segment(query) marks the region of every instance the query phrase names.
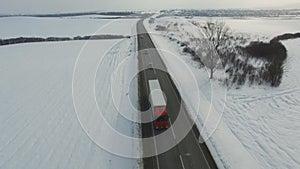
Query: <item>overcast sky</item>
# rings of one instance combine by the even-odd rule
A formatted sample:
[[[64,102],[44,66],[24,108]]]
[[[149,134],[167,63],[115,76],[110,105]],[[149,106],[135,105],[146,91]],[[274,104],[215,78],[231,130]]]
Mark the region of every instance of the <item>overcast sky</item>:
[[[281,7],[288,7],[299,6],[299,0],[0,0],[0,13],[50,13],[61,12],[84,11],[107,10],[126,10],[131,9],[135,10],[139,9],[144,10],[168,9],[181,8],[191,9],[222,8],[256,8]]]

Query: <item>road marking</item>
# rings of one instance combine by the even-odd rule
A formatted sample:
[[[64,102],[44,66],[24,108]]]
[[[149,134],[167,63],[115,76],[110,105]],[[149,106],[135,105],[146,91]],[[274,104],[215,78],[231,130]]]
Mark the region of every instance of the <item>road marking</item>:
[[[174,130],[170,119],[172,118],[170,116],[169,118],[169,124],[171,128],[174,140],[176,140],[176,138]]]
[[[194,131],[191,129],[193,135],[196,141],[196,143],[200,150],[202,155],[203,155],[205,161],[208,167],[209,169],[210,167],[210,166],[207,160],[203,151],[198,142],[198,139],[195,135]],[[179,99],[176,93],[173,92],[175,92],[173,87],[173,90],[171,90],[175,95],[176,100],[177,98],[178,103],[180,103]],[[188,117],[190,116],[188,116],[186,111],[184,111],[184,113],[186,117],[188,122],[190,122],[189,118]],[[172,86],[171,81],[171,79],[168,78],[166,78],[170,80],[165,80],[168,81],[171,86]],[[182,109],[185,110],[187,109]],[[162,62],[162,59],[161,60]],[[183,100],[182,101],[183,103]]]
[[[181,163],[183,169],[185,169],[185,168],[181,154],[179,155]]]
[[[153,123],[151,124],[153,137],[155,150],[156,156],[155,154],[156,161],[157,169],[160,169],[158,156],[157,147],[156,141],[155,138],[154,128]],[[148,94],[149,94],[148,91],[149,91],[147,79],[146,72],[144,69],[143,73],[144,75],[145,85],[147,93]],[[143,60],[143,56],[141,55],[139,56],[141,57],[140,60],[142,64],[141,67],[142,65],[142,69],[146,67],[145,66]]]
[[[210,168],[210,167],[206,158],[203,151],[200,146],[198,142],[197,143],[198,139],[196,137],[194,132],[193,131],[192,129],[192,133],[195,138],[197,144],[199,148],[200,149],[206,163],[209,168]],[[165,67],[166,67],[160,55],[158,53],[158,56],[157,54],[158,58],[164,66]],[[185,169],[182,157],[181,156],[180,154],[180,158],[183,169]],[[156,141],[154,138],[154,143],[156,152],[157,154],[157,148]],[[156,154],[157,165],[158,169],[159,169],[159,164],[158,157]],[[179,102],[180,104],[179,99],[176,93],[175,94],[175,96],[178,102],[178,104]],[[172,79],[166,78],[169,79],[168,82],[172,86],[171,80]],[[151,125],[153,130],[152,131],[152,132],[155,137],[153,126],[153,124]],[[187,112],[185,110],[185,115],[188,116]],[[190,122],[189,118],[187,116],[187,121]],[[174,87],[172,92],[174,93],[175,91],[174,92]],[[155,49],[156,50],[157,50],[155,46],[154,45]],[[150,40],[152,43],[151,37]]]
[[[152,128],[153,139],[154,141],[155,151],[156,155],[155,156],[156,158],[157,168],[160,169],[158,156],[157,147],[157,146],[155,138],[154,127],[152,122],[152,126],[151,124]]]
[[[185,156],[191,156],[191,154],[189,153],[185,153]]]
[[[153,68],[154,73],[156,76],[157,78],[157,74],[155,68]]]
[[[158,78],[156,71],[156,70],[153,66],[153,62],[149,63],[151,64],[153,71],[156,76],[157,80]],[[152,55],[150,55],[150,59],[152,62]]]
[[[197,142],[198,140],[193,130],[192,129],[192,133],[196,141],[199,148],[200,149],[203,156],[208,167],[210,168],[209,164],[202,149],[200,146],[201,145]],[[200,137],[201,137],[201,136],[200,135]]]
[[[160,169],[158,156],[157,147],[157,146],[155,138],[154,128],[153,123],[151,124],[153,137],[155,150],[156,155],[155,156],[156,160],[157,168]],[[147,80],[146,71],[143,71],[144,73],[146,90],[147,90],[147,94],[150,94],[148,93],[149,89],[148,87]],[[145,65],[143,64],[143,60],[142,62],[143,68]]]

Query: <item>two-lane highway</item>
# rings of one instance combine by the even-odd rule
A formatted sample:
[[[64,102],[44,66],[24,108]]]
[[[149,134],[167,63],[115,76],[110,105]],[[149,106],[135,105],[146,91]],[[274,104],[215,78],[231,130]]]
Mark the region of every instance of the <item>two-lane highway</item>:
[[[140,20],[137,25],[138,39],[138,48],[139,52],[138,56],[139,68],[140,71],[138,79],[139,87],[139,98],[141,110],[145,111],[145,110],[149,109],[150,105],[148,100],[149,94],[148,80],[154,79],[158,79],[167,100],[167,108],[170,118],[172,134],[172,138],[167,140],[174,140],[174,142],[166,142],[158,141],[155,136],[153,139],[153,144],[143,145],[144,152],[147,149],[154,149],[156,153],[161,144],[171,144],[175,143],[177,144],[167,152],[152,157],[144,158],[143,161],[145,169],[215,169],[217,167],[205,143],[200,144],[198,140],[200,135],[197,129],[190,119],[187,111],[181,99],[180,95],[168,73],[161,70],[167,70],[161,58],[143,24],[143,20]],[[176,143],[176,132],[172,127],[178,115],[180,108],[185,117],[180,119],[180,123],[185,124],[182,126],[192,126],[192,130],[189,131],[182,141]],[[145,138],[150,137],[161,134],[164,131],[156,131],[153,126],[152,122],[142,124],[142,137]]]

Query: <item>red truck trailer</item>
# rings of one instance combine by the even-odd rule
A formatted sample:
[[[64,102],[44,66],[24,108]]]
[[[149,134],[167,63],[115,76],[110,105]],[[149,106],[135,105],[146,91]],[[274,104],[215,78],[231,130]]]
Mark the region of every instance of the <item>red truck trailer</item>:
[[[166,102],[158,80],[157,79],[155,80],[148,80],[150,92],[150,101],[153,115],[155,119],[154,122],[154,126],[156,130],[165,129],[169,128],[169,126],[170,126],[168,113],[166,107]]]

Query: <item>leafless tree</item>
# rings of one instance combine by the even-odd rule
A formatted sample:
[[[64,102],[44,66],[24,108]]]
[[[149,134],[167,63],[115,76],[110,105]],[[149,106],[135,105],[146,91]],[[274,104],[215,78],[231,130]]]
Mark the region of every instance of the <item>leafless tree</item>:
[[[200,49],[199,47],[197,51],[196,50],[196,55],[200,58],[201,62],[210,70],[210,79],[212,79],[214,73],[220,64],[220,58],[214,46],[209,40],[205,39],[200,39],[202,40],[198,41],[200,45]]]
[[[196,50],[197,55],[200,59],[210,71],[210,79],[212,79],[215,71],[218,67],[219,66],[221,61],[218,53],[219,47],[225,44],[229,37],[229,27],[226,26],[224,22],[214,21],[207,21],[206,23],[201,25],[197,25],[197,23],[192,23],[195,25],[199,27],[203,35],[203,37],[199,42],[199,47],[197,51]]]
[[[228,26],[226,26],[225,22],[215,21],[207,21],[202,27],[201,25],[201,29],[203,33],[204,38],[211,42],[214,47],[215,50],[218,50],[218,47],[227,41],[229,37],[229,30],[230,30]]]

